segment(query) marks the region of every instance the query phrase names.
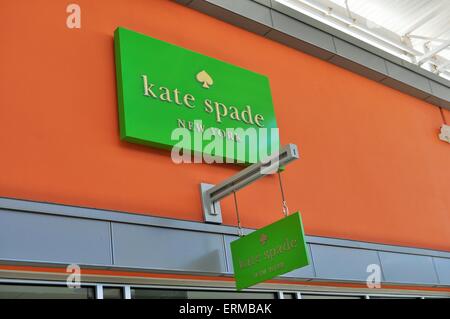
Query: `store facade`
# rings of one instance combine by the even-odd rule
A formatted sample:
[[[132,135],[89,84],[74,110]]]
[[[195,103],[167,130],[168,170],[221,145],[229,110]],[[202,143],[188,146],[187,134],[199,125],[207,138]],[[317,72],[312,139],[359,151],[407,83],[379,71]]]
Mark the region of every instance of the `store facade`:
[[[0,181],[0,298],[15,297],[122,298],[355,298],[399,297],[406,298],[450,298],[450,145],[438,137],[442,126],[450,122],[450,90],[448,81],[339,35],[307,23],[271,1],[149,1],[79,1],[80,27],[68,28],[67,2],[57,1],[30,4],[24,1],[4,2],[0,14],[2,49],[0,63],[1,176]],[[114,32],[119,26],[268,77],[281,144],[296,143],[301,156],[282,173],[284,192],[291,211],[301,211],[311,264],[241,292],[236,291],[229,243],[238,237],[235,203],[231,197],[221,200],[222,223],[204,223],[200,190],[200,183],[217,184],[243,169],[235,164],[175,164],[169,150],[120,139]],[[276,174],[261,179],[236,193],[241,223],[246,233],[283,218],[279,181]],[[81,289],[67,288],[68,264],[81,268]],[[193,99],[186,95],[178,101],[190,113]],[[260,124],[268,117],[253,110],[253,121]]]

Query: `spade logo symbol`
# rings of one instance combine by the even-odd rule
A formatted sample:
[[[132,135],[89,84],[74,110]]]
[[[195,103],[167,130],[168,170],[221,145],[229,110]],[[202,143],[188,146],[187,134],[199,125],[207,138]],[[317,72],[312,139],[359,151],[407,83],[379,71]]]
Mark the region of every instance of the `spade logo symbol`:
[[[214,82],[210,75],[205,71],[203,70],[197,74],[196,78],[198,82],[202,83],[203,88],[209,89],[211,85],[213,85]]]
[[[265,234],[261,234],[259,241],[260,241],[261,245],[263,245],[267,242],[268,238],[269,237]]]

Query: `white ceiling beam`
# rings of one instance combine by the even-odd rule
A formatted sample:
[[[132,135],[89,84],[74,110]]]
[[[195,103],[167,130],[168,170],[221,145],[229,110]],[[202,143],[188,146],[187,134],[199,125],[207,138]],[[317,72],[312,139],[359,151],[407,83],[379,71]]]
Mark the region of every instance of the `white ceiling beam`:
[[[450,32],[450,29],[448,28],[442,28],[444,29],[440,29],[442,30],[436,34],[433,35],[433,36],[435,39],[440,38],[440,37],[445,35]]]
[[[334,2],[334,0],[272,0],[280,3],[326,24],[398,57],[411,62],[431,72],[435,73],[449,80],[450,72],[450,66],[446,57],[440,52],[450,47],[450,38],[447,34],[450,30],[442,25],[439,27],[433,27],[428,37],[421,33],[421,27],[425,25],[431,20],[437,23],[437,18],[441,19],[441,13],[448,10],[448,3],[441,2],[426,10],[420,10],[418,18],[408,26],[399,34],[382,26],[382,25],[377,28],[371,28],[365,15],[361,16],[351,10],[351,1],[347,0],[339,2]],[[418,46],[417,45],[426,43],[426,47]],[[412,44],[412,40],[417,40],[413,43]]]
[[[281,3],[290,7],[302,4],[313,9],[318,11],[325,15],[324,19],[329,18],[334,19],[341,23],[346,24],[346,29],[350,30],[353,28],[355,28],[369,36],[374,38],[379,41],[381,41],[390,46],[403,51],[413,56],[415,56],[422,53],[412,48],[407,46],[403,43],[399,41],[394,41],[380,34],[369,29],[364,25],[360,23],[354,19],[350,19],[349,17],[338,14],[332,10],[328,7],[324,5],[319,2],[308,0],[297,0],[295,5],[293,1],[285,0],[275,0],[280,3]]]
[[[419,19],[404,31],[402,36],[409,36],[409,34],[416,30],[420,27],[425,24],[437,15],[439,11],[436,9],[434,10],[429,12],[420,17]]]
[[[447,39],[443,39],[427,37],[426,36],[414,35],[409,35],[408,37],[412,39],[425,40],[423,41],[433,42],[437,42],[441,43],[447,41]]]
[[[420,65],[421,64],[432,57],[433,56],[449,47],[450,43],[450,40],[447,40],[440,45],[431,50],[419,57],[418,58],[416,62]]]
[[[450,61],[447,61],[447,62],[439,66],[438,66],[436,70],[439,72],[440,72],[449,67],[450,67]]]

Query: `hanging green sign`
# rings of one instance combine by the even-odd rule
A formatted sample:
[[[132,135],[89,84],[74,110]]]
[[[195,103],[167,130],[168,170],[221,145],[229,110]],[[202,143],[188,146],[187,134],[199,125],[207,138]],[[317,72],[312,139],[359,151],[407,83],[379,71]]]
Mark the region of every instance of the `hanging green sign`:
[[[309,257],[302,224],[300,214],[297,212],[291,215],[230,243],[237,290],[240,290],[291,271],[295,269],[309,265]]]
[[[169,149],[180,144],[180,139],[186,135],[177,133],[176,129],[187,130],[190,140],[182,146],[196,154],[205,154],[228,159],[243,163],[253,163],[277,150],[279,141],[277,127],[268,78],[264,76],[195,52],[119,27],[114,36],[120,131],[121,140]]]

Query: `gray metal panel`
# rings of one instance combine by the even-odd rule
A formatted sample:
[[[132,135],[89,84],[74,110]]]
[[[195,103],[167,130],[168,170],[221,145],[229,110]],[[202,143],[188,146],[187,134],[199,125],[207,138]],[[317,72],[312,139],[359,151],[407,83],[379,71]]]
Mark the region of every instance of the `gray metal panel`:
[[[223,225],[214,225],[191,221],[151,216],[127,212],[123,212],[82,207],[71,206],[58,204],[37,202],[0,197],[0,208],[53,215],[58,216],[63,216],[76,217],[85,219],[96,220],[112,221],[144,225],[190,230],[218,233],[238,234],[236,228]]]
[[[442,285],[450,285],[450,259],[440,258],[433,257],[434,262],[436,271],[438,275],[439,283]]]
[[[386,60],[387,71],[390,78],[382,82],[399,89],[408,93],[424,99],[432,93],[429,81],[427,78],[411,71],[401,66],[392,63]],[[410,88],[406,90],[405,89],[408,85]],[[397,86],[396,82],[401,83]]]
[[[269,7],[271,6],[271,1],[269,0],[253,0],[256,2],[266,6]]]
[[[231,274],[232,264],[229,243],[236,238],[237,227],[211,225],[195,222],[191,222],[78,207],[0,198],[0,208],[9,208],[0,212],[0,262],[12,264],[35,263],[46,265],[70,263],[74,262],[95,267],[105,267],[109,269],[149,270],[196,272],[220,274]],[[291,272],[282,277],[315,280],[332,280],[365,281],[365,267],[372,263],[380,263],[374,256],[383,255],[385,259],[381,264],[383,272],[391,276],[384,281],[398,283],[437,285],[437,277],[431,259],[434,258],[436,271],[439,273],[440,285],[449,285],[450,256],[449,252],[362,242],[342,239],[307,236],[313,262],[311,266]],[[111,235],[114,239],[115,264],[111,259]],[[114,223],[112,235],[109,229],[109,219]],[[396,278],[397,272],[408,278]],[[244,233],[248,234],[254,230],[245,229]]]
[[[439,257],[446,258],[450,258],[450,252],[411,247],[403,246],[398,246],[375,243],[359,241],[348,239],[326,237],[310,236],[306,236],[308,243],[325,245],[364,249],[378,251],[383,251],[400,253],[407,254],[423,255]]]
[[[212,233],[221,234],[226,234],[236,236],[238,232],[237,228],[232,226],[207,224],[199,222],[180,220],[170,218],[151,216],[120,211],[115,211],[64,205],[52,203],[46,203],[0,197],[0,209],[22,211],[25,213],[36,213],[48,215],[72,217],[80,218],[90,220],[98,220],[152,226]],[[450,252],[410,247],[389,245],[358,241],[347,239],[312,236],[305,236],[308,243],[366,249],[411,254],[432,256],[446,258],[450,258]],[[245,234],[251,233],[254,229],[244,228],[243,230]]]
[[[327,61],[353,72],[363,76],[374,81],[379,82],[386,78],[386,75],[380,73],[360,64],[339,56],[336,55]]]
[[[386,65],[384,59],[365,50],[361,49],[354,45],[334,37],[334,41],[336,49],[336,53],[341,56],[352,61],[367,67],[380,73],[386,75],[388,75]]]
[[[334,55],[327,51],[293,37],[279,31],[271,30],[266,35],[267,38],[283,44],[292,48],[299,51],[306,53],[323,60],[328,60]]]
[[[401,59],[401,62],[399,63],[390,59],[390,56],[388,56],[387,60],[392,60],[390,61],[401,65],[408,69],[425,77],[432,81],[439,83],[446,86],[449,90],[450,88],[450,81],[438,75],[420,67],[417,65],[405,60]]]
[[[225,235],[224,238],[224,243],[226,255],[227,265],[227,273],[233,273],[234,271],[233,265],[231,252],[230,247],[230,243],[233,241],[238,239],[240,237],[236,236]]]
[[[334,41],[336,49],[336,55],[331,58],[330,62],[343,67],[357,73],[376,81],[380,81],[386,77],[387,71],[384,59],[349,43],[334,37]]]
[[[445,86],[430,80],[431,90],[434,96],[438,98],[440,103],[440,106],[450,109],[450,90],[449,88]]]
[[[192,0],[172,0],[180,4],[184,5],[188,5]]]
[[[430,284],[438,284],[437,275],[434,268],[432,257],[427,256],[403,254],[386,252],[379,252],[384,275],[387,282],[398,283]]]
[[[112,223],[114,264],[121,267],[135,267],[160,270],[165,270],[203,272],[218,274],[225,273],[226,269],[226,264],[223,243],[223,235],[215,234],[171,229],[118,223]]]
[[[323,279],[346,280],[366,281],[369,274],[367,271],[367,266],[374,264],[380,265],[379,259],[376,251],[341,247],[328,246],[312,244],[311,246],[311,250],[317,277]]]
[[[302,279],[312,279],[316,277],[315,275],[314,264],[310,245],[308,243],[308,248],[310,259],[310,265],[307,266],[290,272],[283,275],[281,277],[295,278],[297,279],[301,278]]]
[[[383,80],[380,82],[394,89],[415,97],[419,99],[426,100],[429,98],[430,94],[424,92],[399,80],[396,80],[390,77],[388,77]]]
[[[326,33],[301,22],[286,15],[280,13],[276,11],[272,11],[273,27],[276,30],[283,33],[302,41],[327,51],[331,56],[334,52],[334,45],[332,37]]]
[[[12,211],[0,210],[0,258],[33,261],[103,265],[112,263],[111,255],[110,224],[106,222],[82,219]]]
[[[270,9],[267,7],[251,0],[235,0],[231,1],[227,0],[193,0],[188,6],[192,8],[247,30],[262,35],[266,34],[272,25],[271,14]]]
[[[311,259],[311,263],[309,266],[298,269],[281,276],[281,277],[285,277],[301,279],[311,279],[315,277],[315,273],[311,255],[311,251],[308,244],[308,246]],[[226,256],[227,258],[227,273],[233,274],[234,272],[232,258],[230,247],[230,243],[235,240],[239,238],[238,236],[231,236],[227,235],[224,236]]]
[[[450,110],[450,102],[437,97],[432,95],[427,98],[426,97],[426,101],[439,107],[441,107]]]

